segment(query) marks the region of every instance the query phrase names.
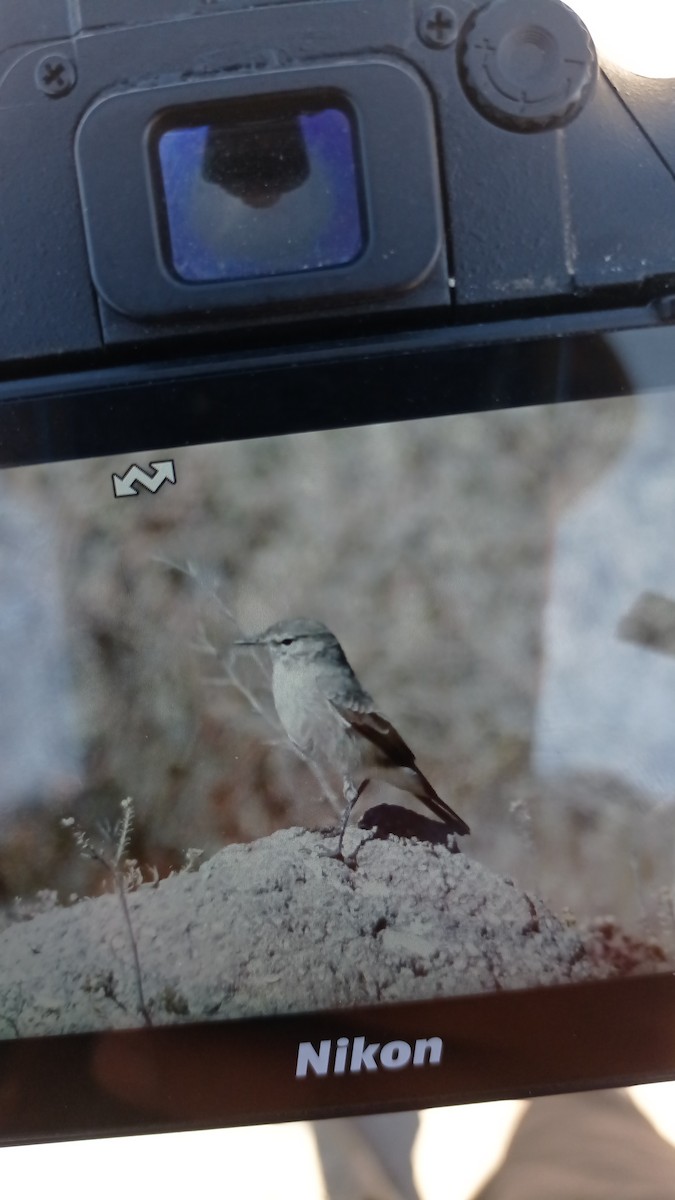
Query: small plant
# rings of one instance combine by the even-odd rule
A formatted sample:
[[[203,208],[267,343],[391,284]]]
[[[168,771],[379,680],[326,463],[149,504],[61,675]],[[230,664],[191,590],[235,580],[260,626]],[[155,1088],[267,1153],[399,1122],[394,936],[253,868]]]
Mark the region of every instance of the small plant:
[[[113,971],[101,972],[98,975],[88,978],[84,985],[84,991],[96,998],[102,998],[113,1003],[122,1011],[126,1013],[126,1007],[117,995],[116,983]]]
[[[189,847],[184,853],[184,862],[182,867],[180,873],[192,873],[198,871],[205,856],[205,850],[193,847]]]
[[[59,895],[54,889],[41,889],[30,899],[16,897],[9,911],[9,920],[13,922],[28,921],[53,910],[60,906]]]
[[[98,837],[93,836],[79,825],[72,817],[62,819],[62,826],[71,830],[76,845],[82,855],[104,866],[111,876],[115,893],[118,897],[131,951],[139,1011],[146,1025],[153,1025],[145,1000],[139,955],[127,899],[128,893],[137,889],[144,880],[138,862],[127,857],[133,826],[134,811],[132,798],[128,797],[121,802],[121,817],[113,825],[100,825]]]

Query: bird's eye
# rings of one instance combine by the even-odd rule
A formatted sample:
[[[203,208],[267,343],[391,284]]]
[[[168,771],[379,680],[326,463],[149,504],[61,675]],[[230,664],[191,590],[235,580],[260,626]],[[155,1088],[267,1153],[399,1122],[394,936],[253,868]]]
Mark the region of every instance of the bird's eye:
[[[282,639],[281,644],[285,646],[287,646],[293,644],[294,639],[292,638],[284,638],[286,639]]]

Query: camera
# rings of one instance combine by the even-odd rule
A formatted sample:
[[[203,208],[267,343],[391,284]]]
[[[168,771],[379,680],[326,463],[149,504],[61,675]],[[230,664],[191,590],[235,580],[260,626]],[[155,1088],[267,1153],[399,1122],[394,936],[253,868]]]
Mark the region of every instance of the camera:
[[[675,1072],[673,1052],[672,727],[675,579],[671,558],[674,463],[675,138],[669,121],[675,82],[648,82],[607,60],[577,13],[558,0],[340,1],[241,5],[225,0],[25,0],[7,5],[0,49],[0,129],[6,165],[0,199],[0,1082],[0,1137],[6,1142],[400,1109],[667,1078]]]
[[[2,196],[3,246],[2,360],[20,371],[43,360],[116,362],[158,355],[201,334],[233,349],[258,331],[297,330],[325,322],[327,330],[451,328],[466,342],[484,323],[574,313],[573,328],[608,327],[668,296],[675,267],[669,132],[657,98],[609,66],[599,73],[595,46],[577,14],[554,0],[480,5],[463,0],[451,5],[367,4],[249,7],[220,3],[150,5],[141,10],[94,0],[73,10],[59,3],[36,15],[31,6],[11,6],[0,101],[11,171],[5,173]],[[20,280],[22,303],[13,299]]]

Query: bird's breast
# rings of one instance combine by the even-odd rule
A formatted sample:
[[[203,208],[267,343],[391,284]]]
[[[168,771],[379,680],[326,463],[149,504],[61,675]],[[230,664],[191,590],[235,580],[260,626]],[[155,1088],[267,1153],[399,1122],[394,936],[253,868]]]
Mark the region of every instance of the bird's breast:
[[[318,673],[301,664],[278,662],[273,665],[273,698],[279,719],[290,739],[310,757],[316,757],[332,739],[337,720],[336,716],[332,710]]]

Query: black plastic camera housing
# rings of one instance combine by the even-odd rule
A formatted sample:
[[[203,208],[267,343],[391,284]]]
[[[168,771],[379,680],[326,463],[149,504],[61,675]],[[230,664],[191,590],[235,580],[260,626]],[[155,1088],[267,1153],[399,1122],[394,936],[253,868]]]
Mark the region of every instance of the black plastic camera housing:
[[[0,466],[14,468],[290,434],[656,392],[675,385],[675,81],[644,81],[606,62],[579,18],[559,0],[448,0],[447,4],[386,0],[315,0],[241,5],[232,0],[5,0],[0,46]],[[639,978],[396,1004],[161,1028],[0,1041],[0,1140],[13,1141],[272,1120],[458,1102],[669,1077],[675,1074],[673,976],[665,972]],[[298,1045],[364,1052],[360,1042],[391,1048],[383,1072],[298,1074]],[[171,1079],[146,1106],[133,1071],[134,1056],[155,1079]],[[131,1063],[129,1089],[107,1090],[100,1082],[118,1060]],[[438,1037],[448,1049],[439,1070],[414,1074],[413,1065],[426,1065]]]
[[[605,325],[670,294],[675,267],[674,186],[675,136],[662,116],[672,84],[643,84],[604,63],[599,72],[593,42],[576,15],[555,0],[497,0],[485,6],[459,0],[448,8],[388,0],[240,7],[233,3],[146,3],[141,8],[114,0],[84,0],[75,6],[56,0],[47,17],[40,5],[9,6],[0,88],[0,121],[7,164],[0,197],[1,259],[0,359],[17,373],[48,359],[113,363],[140,352],[148,359],[211,334],[231,347],[282,335],[296,339],[319,322],[319,336],[389,329],[445,328],[475,339],[475,325],[552,314],[576,314],[578,327]],[[351,125],[354,205],[351,251],[272,264],[249,262],[236,276],[182,278],[172,258],[167,197],[157,150],[160,128],[219,125],[251,136],[251,104],[293,115],[334,105]],[[279,205],[248,209],[256,258],[266,222],[274,238]],[[228,220],[233,199],[211,182],[207,201]],[[290,214],[292,237],[306,219]],[[233,254],[226,236],[221,253]]]

